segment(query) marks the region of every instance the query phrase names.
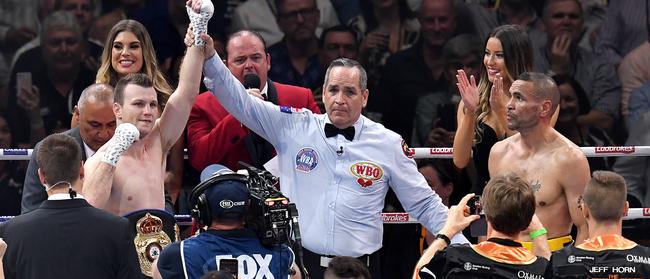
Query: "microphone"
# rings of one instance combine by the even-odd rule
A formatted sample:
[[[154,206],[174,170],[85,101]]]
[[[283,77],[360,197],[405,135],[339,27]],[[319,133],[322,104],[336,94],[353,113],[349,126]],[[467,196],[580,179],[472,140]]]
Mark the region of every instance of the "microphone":
[[[344,147],[340,146],[339,150],[336,151],[336,153],[339,157],[340,156],[343,154],[343,148]]]
[[[69,193],[70,197],[70,199],[74,199],[77,195],[77,192],[74,190],[73,189],[71,185],[70,185],[68,193]]]
[[[255,74],[247,74],[244,76],[244,80],[243,84],[246,89],[250,89],[254,88],[256,89],[260,89],[261,83],[259,76]]]

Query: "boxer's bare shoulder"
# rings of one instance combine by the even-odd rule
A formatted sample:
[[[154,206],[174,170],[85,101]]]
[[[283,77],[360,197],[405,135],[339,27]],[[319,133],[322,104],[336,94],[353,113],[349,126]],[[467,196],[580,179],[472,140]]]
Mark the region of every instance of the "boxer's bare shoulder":
[[[489,159],[490,176],[511,172],[516,174],[528,181],[535,191],[536,201],[536,214],[547,229],[549,238],[568,235],[573,224],[581,226],[585,223],[576,206],[576,200],[584,188],[589,178],[589,167],[585,156],[577,146],[557,132],[553,130],[549,137],[545,138],[544,144],[531,148],[524,144],[519,134],[513,136],[494,145],[491,151]]]
[[[513,156],[514,149],[518,148],[517,142],[519,142],[521,138],[519,134],[514,135],[509,137],[494,144],[490,151],[488,162],[488,167],[490,174],[497,174],[507,172],[512,164],[510,164],[507,158]]]
[[[147,135],[127,148],[121,156],[114,169],[109,195],[104,205],[94,205],[121,216],[127,213],[144,208],[164,209],[164,173],[166,161],[166,153],[163,149],[158,125]],[[86,163],[84,168],[87,176],[92,177],[94,172],[100,165],[101,161],[110,146],[108,144],[101,147]],[[84,184],[86,188],[94,186]]]
[[[122,216],[128,213],[136,210],[148,208],[157,209],[164,209],[164,183],[166,159],[166,152],[163,151],[161,144],[159,129],[155,129],[144,138],[134,144],[123,154],[118,163],[115,173],[111,195],[109,202],[110,211]]]

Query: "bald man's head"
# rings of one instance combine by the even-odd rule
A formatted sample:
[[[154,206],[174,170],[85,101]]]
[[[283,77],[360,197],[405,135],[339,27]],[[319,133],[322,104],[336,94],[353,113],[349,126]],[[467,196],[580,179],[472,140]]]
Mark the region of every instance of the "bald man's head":
[[[116,124],[115,117],[112,110],[114,94],[111,86],[104,84],[93,84],[85,89],[82,93],[76,107],[75,114],[78,119],[78,123],[79,129],[82,139],[86,145],[95,151],[109,140],[113,135]]]

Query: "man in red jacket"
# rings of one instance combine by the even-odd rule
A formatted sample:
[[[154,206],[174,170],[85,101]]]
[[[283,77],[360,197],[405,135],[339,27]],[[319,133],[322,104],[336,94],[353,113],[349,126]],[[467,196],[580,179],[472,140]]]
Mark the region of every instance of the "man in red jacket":
[[[211,164],[221,164],[233,170],[241,169],[237,161],[243,161],[259,168],[275,155],[275,151],[270,143],[250,131],[224,109],[215,97],[209,92],[204,92],[198,96],[193,106],[188,122],[188,141],[189,159],[194,169],[201,170]],[[266,45],[262,37],[254,31],[240,31],[231,35],[226,44],[226,52],[225,63],[233,74],[247,89],[248,93],[276,105],[309,109],[316,114],[320,112],[310,89],[272,82],[267,76],[270,66],[270,56],[266,50]]]

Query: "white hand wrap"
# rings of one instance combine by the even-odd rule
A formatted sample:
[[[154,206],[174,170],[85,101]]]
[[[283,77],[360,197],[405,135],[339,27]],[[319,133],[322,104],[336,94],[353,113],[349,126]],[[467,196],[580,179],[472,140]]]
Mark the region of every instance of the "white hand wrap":
[[[107,148],[105,152],[101,161],[109,164],[115,166],[123,152],[134,142],[139,139],[140,134],[136,127],[130,123],[123,123],[118,126],[115,131],[114,135],[111,139],[107,144]]]
[[[205,41],[202,40],[199,35],[201,33],[207,34],[207,30],[208,22],[212,15],[214,11],[214,7],[213,3],[209,0],[202,0],[201,4],[200,13],[193,12],[192,7],[186,6],[186,10],[191,22],[191,25],[193,30],[195,45],[205,45]]]

